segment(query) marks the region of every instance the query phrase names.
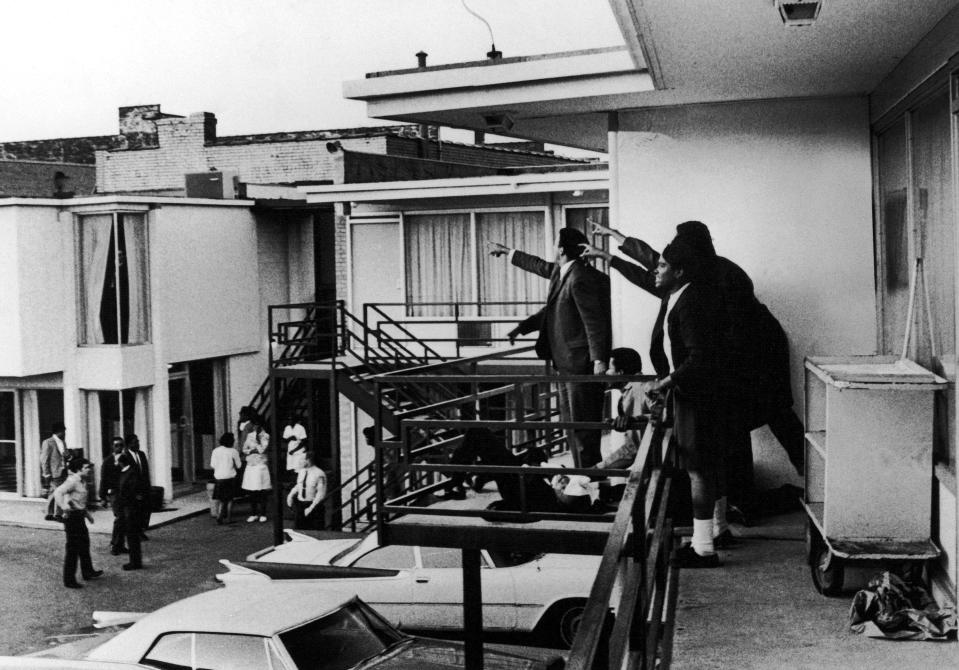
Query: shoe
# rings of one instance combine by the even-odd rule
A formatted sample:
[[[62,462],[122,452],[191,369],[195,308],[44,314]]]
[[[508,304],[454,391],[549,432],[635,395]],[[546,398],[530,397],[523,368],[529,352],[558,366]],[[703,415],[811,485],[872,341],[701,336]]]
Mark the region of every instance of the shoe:
[[[56,520],[55,516],[51,514],[48,514],[43,518],[47,521],[54,521]]]
[[[267,517],[265,516],[259,516],[258,520],[259,520],[260,523],[263,523],[267,521]]]
[[[215,520],[218,525],[223,525],[224,522],[222,518],[218,517]]]
[[[701,555],[694,550],[691,545],[685,545],[675,550],[670,561],[670,566],[682,569],[692,569],[713,568],[720,567],[720,562],[717,554]]]
[[[103,575],[103,570],[95,570],[87,575],[83,575],[83,579],[87,581],[94,580],[98,578]]]
[[[127,553],[129,553],[129,550],[125,547],[122,547],[118,548],[113,548],[110,553],[115,556]]]
[[[142,569],[142,565],[135,565],[131,563],[127,563],[122,566],[122,569],[125,571],[137,570]]]
[[[713,538],[713,544],[716,549],[728,549],[736,547],[741,544],[741,539],[731,533],[732,532],[728,529]]]
[[[144,533],[141,532],[140,537],[141,541],[149,541],[150,538]]]
[[[65,521],[64,517],[61,515],[55,515],[53,519],[54,521],[62,523]]]
[[[461,489],[453,489],[455,490],[450,490],[445,493],[444,498],[448,499],[457,500],[463,500],[467,498],[465,490]]]
[[[247,523],[255,522],[256,521],[258,517],[256,516],[249,516],[247,519]]]
[[[84,585],[82,585],[77,582],[74,582],[70,583],[64,583],[65,588],[78,589],[82,589]]]

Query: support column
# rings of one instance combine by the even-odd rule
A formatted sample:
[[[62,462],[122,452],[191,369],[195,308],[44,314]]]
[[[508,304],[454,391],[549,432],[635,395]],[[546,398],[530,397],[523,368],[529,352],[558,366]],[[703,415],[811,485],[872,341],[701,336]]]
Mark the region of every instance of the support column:
[[[480,551],[476,549],[463,549],[462,554],[463,575],[465,654],[464,670],[482,670],[484,666],[483,651],[483,622],[482,618],[481,565]]]

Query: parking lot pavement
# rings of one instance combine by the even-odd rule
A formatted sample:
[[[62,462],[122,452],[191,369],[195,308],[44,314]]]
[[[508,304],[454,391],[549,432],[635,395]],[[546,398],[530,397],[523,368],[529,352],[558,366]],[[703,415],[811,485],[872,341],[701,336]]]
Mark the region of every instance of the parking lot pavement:
[[[217,587],[212,575],[221,570],[218,558],[241,559],[252,552],[272,544],[272,525],[241,521],[230,525],[218,526],[207,513],[148,531],[150,540],[143,543],[145,570],[125,572],[120,568],[127,560],[125,555],[113,556],[109,553],[109,535],[91,534],[91,551],[95,567],[105,571],[101,579],[84,583],[84,589],[73,590],[62,587],[62,566],[65,538],[62,530],[6,526],[0,529],[0,604],[0,654],[22,654],[69,641],[75,636],[90,631],[91,615],[94,610],[125,611],[151,611],[181,598]]]

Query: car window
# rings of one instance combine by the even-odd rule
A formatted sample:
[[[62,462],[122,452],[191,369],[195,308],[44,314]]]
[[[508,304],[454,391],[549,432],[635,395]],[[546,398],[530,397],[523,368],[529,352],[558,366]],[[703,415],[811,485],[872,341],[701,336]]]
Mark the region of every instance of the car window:
[[[452,568],[459,569],[462,565],[462,550],[451,548],[427,547],[420,547],[421,560],[423,568],[439,569],[440,568]]]
[[[528,552],[508,551],[490,551],[489,554],[494,566],[498,568],[512,567],[528,563],[544,555],[542,554]]]
[[[197,633],[172,633],[160,636],[142,661],[144,665],[170,670],[192,670],[196,669],[211,670],[257,670],[270,667],[267,653],[266,638],[255,636]]]
[[[364,555],[354,562],[353,566],[358,567],[391,569],[411,569],[416,566],[413,547],[401,545],[390,545],[375,549]]]
[[[298,670],[345,670],[353,667],[362,661],[380,655],[394,644],[408,638],[392,627],[374,612],[357,600],[336,612],[278,635]]]

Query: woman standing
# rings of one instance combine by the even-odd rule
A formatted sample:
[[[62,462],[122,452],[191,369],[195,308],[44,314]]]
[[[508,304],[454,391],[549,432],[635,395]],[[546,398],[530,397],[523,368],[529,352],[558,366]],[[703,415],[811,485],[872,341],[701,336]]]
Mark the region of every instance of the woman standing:
[[[251,429],[247,435],[242,447],[246,465],[242,481],[242,488],[251,501],[251,516],[247,517],[247,522],[266,522],[266,504],[268,493],[272,486],[266,455],[269,444],[269,434],[263,429],[262,422],[259,416],[254,415],[250,419]]]

